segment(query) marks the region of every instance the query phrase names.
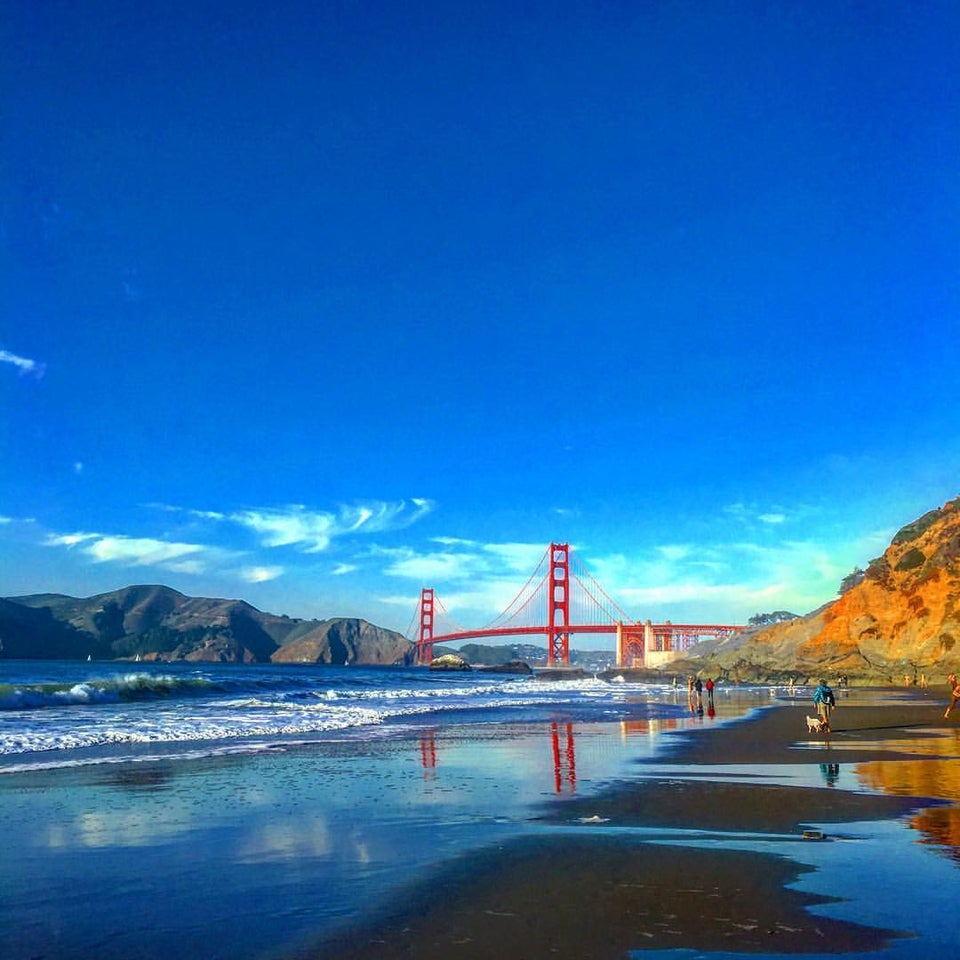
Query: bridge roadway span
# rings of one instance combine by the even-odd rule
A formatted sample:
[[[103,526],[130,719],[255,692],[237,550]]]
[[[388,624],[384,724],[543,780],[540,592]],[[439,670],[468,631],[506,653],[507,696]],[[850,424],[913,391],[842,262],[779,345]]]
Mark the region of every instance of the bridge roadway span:
[[[431,643],[442,643],[477,638],[527,636],[549,636],[551,631],[549,625],[537,625],[469,630],[431,636]],[[702,624],[690,625],[666,623],[649,625],[655,634],[668,633],[679,635],[715,635],[729,632],[737,628],[726,625],[706,625]],[[573,624],[556,628],[564,633],[573,634],[616,634],[622,626],[615,623],[605,624]]]

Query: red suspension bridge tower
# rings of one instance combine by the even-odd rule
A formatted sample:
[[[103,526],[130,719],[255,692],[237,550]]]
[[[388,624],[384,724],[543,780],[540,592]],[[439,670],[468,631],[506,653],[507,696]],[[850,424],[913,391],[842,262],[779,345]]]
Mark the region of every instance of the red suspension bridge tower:
[[[569,664],[570,589],[569,543],[558,544],[552,542],[549,549],[548,620],[548,667],[558,663]]]
[[[434,594],[434,590],[430,588],[423,588],[421,592],[420,613],[419,648],[419,662],[429,664],[433,657]]]

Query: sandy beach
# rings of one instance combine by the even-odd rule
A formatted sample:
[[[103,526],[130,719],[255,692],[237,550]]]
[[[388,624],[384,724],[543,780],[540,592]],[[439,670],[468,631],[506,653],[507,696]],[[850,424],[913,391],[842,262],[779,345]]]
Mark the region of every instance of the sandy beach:
[[[400,718],[317,734],[130,743],[12,753],[0,765],[0,955],[11,960],[195,960],[383,960],[583,958],[587,960],[730,960],[741,956],[910,960],[953,956],[960,839],[960,719],[945,721],[939,690],[843,690],[830,737],[806,732],[810,690],[743,686],[718,689],[714,710],[690,711],[686,693],[661,685],[578,681],[567,685],[436,678],[413,673],[353,670],[316,674],[326,695],[305,716],[309,721],[337,707],[355,715],[357,690],[367,708],[409,702]],[[264,689],[301,692],[301,673],[220,669],[210,672],[211,695],[8,714],[26,737],[87,737],[105,729],[121,737],[135,718],[141,729],[193,733],[208,724],[265,722]],[[253,683],[259,699],[217,691]],[[274,694],[285,721],[302,708]]]
[[[334,960],[391,960],[395,958],[584,958],[815,955],[929,956],[954,944],[954,905],[942,888],[957,890],[960,855],[960,734],[957,722],[942,720],[943,701],[930,691],[847,692],[835,713],[831,736],[809,736],[805,730],[806,701],[772,706],[742,720],[669,734],[655,758],[637,765],[637,776],[544,812],[544,823],[556,828],[460,859],[415,882],[387,908],[342,932],[312,955]],[[903,884],[915,869],[932,871],[923,889],[930,918],[922,928],[903,904]],[[835,894],[815,893],[818,882],[840,877],[848,888]],[[915,832],[891,854],[884,830]],[[896,889],[890,909],[881,904],[882,890]],[[933,858],[918,868],[911,858],[916,854]]]

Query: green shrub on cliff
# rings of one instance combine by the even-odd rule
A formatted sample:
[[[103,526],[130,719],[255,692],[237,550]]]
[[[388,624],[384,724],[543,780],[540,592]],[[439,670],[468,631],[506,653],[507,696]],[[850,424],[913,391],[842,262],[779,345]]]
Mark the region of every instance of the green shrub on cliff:
[[[895,570],[901,572],[915,569],[923,564],[926,558],[922,551],[917,548],[910,548],[900,559],[896,565]]]

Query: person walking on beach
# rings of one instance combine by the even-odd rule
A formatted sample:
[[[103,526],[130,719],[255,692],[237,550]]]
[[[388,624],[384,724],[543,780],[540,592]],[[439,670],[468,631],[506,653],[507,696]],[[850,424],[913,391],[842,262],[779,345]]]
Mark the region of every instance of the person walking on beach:
[[[960,686],[956,674],[951,673],[948,677],[948,684],[951,689],[951,700],[944,714],[944,718],[949,718],[950,713],[953,708],[960,700]]]
[[[819,684],[814,693],[813,697],[813,701],[821,721],[823,731],[830,733],[830,716],[832,711],[835,707],[835,697],[833,692],[827,683],[825,679],[820,679]]]
[[[708,678],[705,685],[706,687],[708,699],[708,705],[713,706],[714,700],[714,688],[715,684],[712,678]]]

